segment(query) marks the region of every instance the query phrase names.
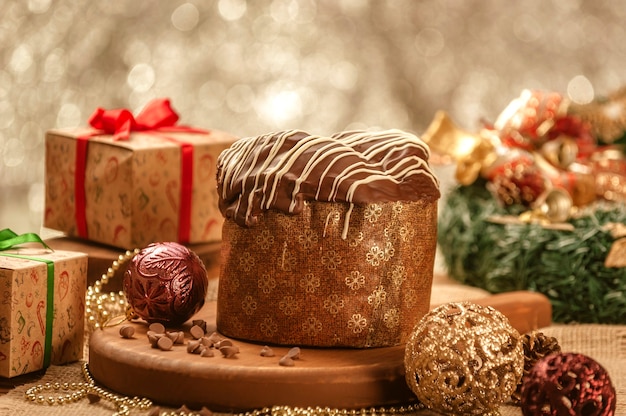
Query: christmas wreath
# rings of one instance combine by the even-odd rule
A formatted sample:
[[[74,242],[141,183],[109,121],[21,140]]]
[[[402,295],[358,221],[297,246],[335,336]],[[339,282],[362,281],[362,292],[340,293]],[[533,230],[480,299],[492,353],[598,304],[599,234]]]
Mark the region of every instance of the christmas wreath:
[[[518,290],[532,290],[546,295],[553,305],[553,321],[589,323],[626,323],[626,177],[626,161],[622,147],[626,139],[626,90],[618,91],[610,96],[585,104],[574,104],[558,93],[526,90],[504,110],[493,124],[486,125],[476,135],[457,128],[445,113],[440,112],[423,136],[433,152],[450,157],[455,162],[458,185],[447,194],[440,210],[438,244],[449,276],[462,283],[482,288],[494,293]]]

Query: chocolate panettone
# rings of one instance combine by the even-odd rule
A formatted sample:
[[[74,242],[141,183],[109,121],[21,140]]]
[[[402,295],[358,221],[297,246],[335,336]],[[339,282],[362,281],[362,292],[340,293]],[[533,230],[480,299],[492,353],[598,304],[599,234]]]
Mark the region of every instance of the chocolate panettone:
[[[405,342],[413,327],[429,309],[436,241],[437,207],[439,183],[428,164],[429,150],[426,144],[414,135],[397,130],[378,132],[352,131],[327,137],[313,136],[301,131],[292,130],[239,140],[221,154],[218,161],[217,176],[220,209],[224,216],[221,271],[217,307],[217,329],[226,336],[265,343],[316,346],[366,347],[390,346]]]

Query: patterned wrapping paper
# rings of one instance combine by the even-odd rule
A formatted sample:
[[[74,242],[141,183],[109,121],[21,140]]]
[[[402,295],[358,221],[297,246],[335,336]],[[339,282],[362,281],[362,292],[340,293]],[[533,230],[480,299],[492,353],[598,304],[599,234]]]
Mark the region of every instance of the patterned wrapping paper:
[[[430,202],[393,202],[354,206],[349,218],[348,236],[345,240],[341,238],[349,203],[308,202],[300,215],[287,215],[274,210],[265,211],[255,228],[242,228],[229,219],[223,225],[222,262],[217,307],[217,325],[220,332],[230,337],[273,344],[330,347],[377,347],[397,345],[405,342],[414,326],[429,309],[436,243],[437,200]]]
[[[223,220],[218,208],[215,175],[215,162],[220,153],[236,140],[232,135],[218,131],[206,133],[166,133],[134,132],[129,140],[114,141],[111,135],[99,135],[89,139],[85,173],[86,215],[88,235],[88,240],[126,249],[143,247],[152,242],[165,241],[175,241],[183,243],[202,243],[219,241],[221,237],[221,225]],[[81,237],[77,229],[75,214],[75,187],[77,139],[94,130],[75,128],[49,131],[46,136],[46,192],[44,226],[61,231],[70,236]],[[181,145],[177,141],[191,144],[193,148],[193,158],[189,241],[179,241],[179,231],[181,195]]]
[[[38,249],[21,249],[0,252],[0,377],[12,377],[38,370],[46,366],[45,354],[49,354],[49,364],[60,364],[80,360],[83,355],[84,327],[84,299],[86,288],[87,266],[87,254],[67,251],[51,251]],[[43,260],[50,260],[53,264],[53,292],[49,293],[48,266]],[[51,309],[48,301],[52,296],[53,304]]]

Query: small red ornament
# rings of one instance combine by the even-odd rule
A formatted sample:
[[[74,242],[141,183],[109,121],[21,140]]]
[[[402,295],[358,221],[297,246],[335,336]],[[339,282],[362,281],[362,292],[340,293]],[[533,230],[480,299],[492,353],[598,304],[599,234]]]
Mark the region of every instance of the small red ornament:
[[[570,353],[560,353],[548,356],[537,362],[530,372],[523,377],[521,393],[521,407],[523,415],[528,416],[542,415],[561,416],[573,416],[577,415],[596,416],[610,416],[614,415],[616,403],[616,394],[607,371],[593,359],[582,354]]]
[[[502,204],[506,206],[515,205],[521,205],[529,207],[547,190],[548,181],[545,175],[534,162],[531,158],[519,157],[519,158],[506,161],[492,170],[488,187]]]
[[[192,251],[180,244],[173,242],[152,243],[139,252],[131,261],[124,276],[123,287],[128,303],[135,314],[149,322],[160,322],[167,325],[178,325],[183,323],[194,315],[204,304],[208,286],[208,279],[206,269],[200,258]]]

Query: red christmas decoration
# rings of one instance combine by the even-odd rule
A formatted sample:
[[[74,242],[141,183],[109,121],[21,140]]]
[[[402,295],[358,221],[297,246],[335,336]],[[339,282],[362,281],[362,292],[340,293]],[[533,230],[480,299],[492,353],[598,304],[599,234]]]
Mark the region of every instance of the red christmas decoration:
[[[525,375],[522,382],[521,395],[521,407],[523,415],[528,416],[544,415],[559,416],[574,416],[578,415],[595,416],[610,416],[614,415],[616,403],[616,394],[608,373],[601,365],[591,358],[582,354],[570,353],[561,353],[549,355],[535,364],[530,373]]]
[[[177,325],[183,323],[194,315],[204,304],[208,286],[208,279],[206,270],[200,258],[193,252],[183,245],[174,242],[152,243],[142,250],[132,259],[124,276],[123,288],[129,305],[137,316],[149,322],[160,322],[166,325]]]

